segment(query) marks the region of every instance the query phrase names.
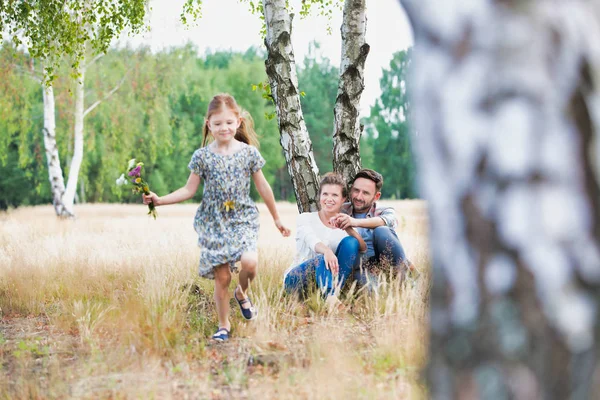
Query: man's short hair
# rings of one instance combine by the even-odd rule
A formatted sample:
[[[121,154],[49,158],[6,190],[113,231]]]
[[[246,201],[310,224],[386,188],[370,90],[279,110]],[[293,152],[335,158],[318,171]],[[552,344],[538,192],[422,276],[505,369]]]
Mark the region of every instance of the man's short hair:
[[[355,180],[359,178],[363,178],[368,179],[374,182],[376,186],[376,192],[380,192],[383,184],[383,178],[381,174],[371,169],[361,169],[356,175],[353,180],[352,183],[353,184]]]

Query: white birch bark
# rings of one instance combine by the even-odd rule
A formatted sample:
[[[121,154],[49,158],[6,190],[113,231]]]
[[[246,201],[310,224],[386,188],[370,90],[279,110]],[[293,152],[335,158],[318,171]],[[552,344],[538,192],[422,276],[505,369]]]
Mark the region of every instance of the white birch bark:
[[[291,177],[296,196],[299,212],[313,211],[317,210],[318,201],[317,196],[318,192],[319,174],[312,150],[312,144],[307,131],[301,108],[294,56],[291,40],[292,20],[285,6],[286,0],[263,0],[264,14],[267,33],[265,43],[269,54],[265,63],[273,98],[275,103],[280,135],[280,142],[283,149],[289,173]]]
[[[44,137],[44,145],[46,154],[48,171],[52,197],[53,205],[55,209],[56,215],[62,217],[72,215],[72,210],[66,208],[63,202],[63,195],[65,191],[65,187],[56,140],[55,103],[53,90],[53,86],[45,86],[42,82],[43,96],[44,118],[44,125],[43,129]]]
[[[73,155],[69,169],[69,173],[66,190],[63,196],[63,202],[68,210],[73,210],[74,203],[77,187],[79,173],[83,158],[84,140],[84,91],[85,67],[82,59],[82,66],[77,70],[78,76],[75,87],[74,132],[74,142]]]
[[[430,394],[432,398],[466,398],[571,399],[592,398],[591,375],[598,375],[596,347],[599,336],[598,314],[600,279],[600,189],[592,143],[598,141],[600,109],[598,90],[600,63],[598,15],[591,2],[531,1],[475,2],[462,1],[402,0],[413,26],[415,35],[411,94],[417,134],[412,139],[416,146],[421,192],[429,203],[434,264],[431,306]]]
[[[333,170],[340,173],[350,182],[361,167],[359,146],[363,128],[359,119],[361,95],[364,89],[364,64],[370,48],[365,39],[367,21],[366,12],[366,0],[346,0],[344,4],[343,19],[341,29],[342,45],[339,84],[334,113],[333,154]]]

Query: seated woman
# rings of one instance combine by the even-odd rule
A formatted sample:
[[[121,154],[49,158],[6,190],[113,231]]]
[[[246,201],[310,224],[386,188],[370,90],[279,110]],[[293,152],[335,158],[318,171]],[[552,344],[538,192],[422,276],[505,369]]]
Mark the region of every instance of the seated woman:
[[[313,286],[315,282],[319,291],[325,295],[333,295],[337,287],[341,288],[354,269],[358,269],[360,261],[359,252],[365,252],[367,247],[363,239],[354,228],[350,227],[344,230],[339,229],[332,224],[335,216],[340,213],[341,207],[347,196],[347,187],[343,177],[334,173],[326,173],[319,184],[319,197],[320,211],[303,213],[299,215],[297,221],[296,244],[297,250],[294,262],[284,275],[284,284],[286,292],[291,293],[296,292],[304,297]]]

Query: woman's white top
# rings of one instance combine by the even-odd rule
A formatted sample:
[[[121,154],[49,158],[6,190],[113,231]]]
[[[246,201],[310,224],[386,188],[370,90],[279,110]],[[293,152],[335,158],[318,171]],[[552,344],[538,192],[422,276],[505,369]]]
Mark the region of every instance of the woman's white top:
[[[339,229],[332,229],[323,224],[317,212],[308,212],[300,214],[297,218],[296,241],[296,254],[293,263],[284,273],[284,278],[296,266],[303,262],[318,256],[315,247],[318,243],[323,243],[335,252],[340,242],[348,235],[345,230]]]

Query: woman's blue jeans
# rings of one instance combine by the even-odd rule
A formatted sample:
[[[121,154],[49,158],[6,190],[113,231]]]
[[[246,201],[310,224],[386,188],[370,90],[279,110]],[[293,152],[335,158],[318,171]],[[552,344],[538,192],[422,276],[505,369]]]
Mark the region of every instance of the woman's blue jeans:
[[[334,276],[325,264],[324,256],[321,254],[294,267],[285,277],[284,284],[286,292],[290,293],[297,292],[303,297],[307,295],[310,289],[314,287],[312,282],[316,282],[319,291],[325,295],[329,295],[334,293],[336,286],[342,288],[347,278],[351,276],[353,270],[359,267],[360,260],[359,253],[359,244],[356,238],[349,236],[343,239],[338,246],[335,253],[339,264],[339,273],[336,281]]]

